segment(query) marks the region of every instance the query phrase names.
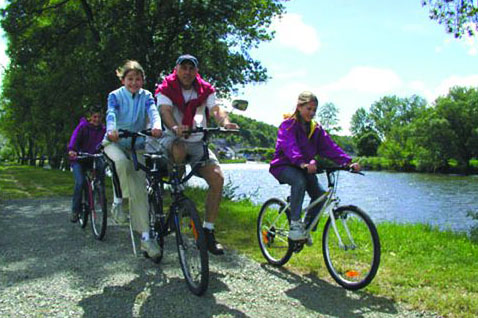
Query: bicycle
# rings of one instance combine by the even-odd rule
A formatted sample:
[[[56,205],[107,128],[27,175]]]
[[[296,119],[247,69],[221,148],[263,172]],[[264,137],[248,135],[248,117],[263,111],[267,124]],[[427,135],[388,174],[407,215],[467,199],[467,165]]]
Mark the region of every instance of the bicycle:
[[[94,154],[79,152],[77,156],[78,161],[88,163],[91,161],[92,166],[85,170],[85,183],[82,191],[81,200],[81,207],[79,215],[79,224],[81,228],[85,228],[88,222],[88,218],[90,217],[91,227],[94,237],[98,240],[102,240],[105,236],[107,224],[107,201],[105,193],[104,179],[102,181],[98,174],[98,165],[102,170],[105,167],[103,155],[102,153]]]
[[[144,130],[137,133],[119,129],[120,138],[131,137],[132,158],[135,170],[142,169],[146,174],[146,184],[148,196],[151,237],[157,240],[162,254],[152,261],[158,263],[162,260],[164,245],[164,237],[174,232],[176,237],[176,241],[180,265],[190,291],[197,296],[202,295],[207,290],[209,278],[209,267],[207,246],[205,236],[197,209],[193,201],[184,195],[184,185],[198,170],[203,162],[209,160],[208,145],[208,138],[211,133],[224,132],[237,132],[237,130],[227,130],[220,128],[205,128],[199,127],[187,133],[204,133],[202,138],[204,154],[202,158],[191,170],[187,175],[182,176],[185,164],[177,164],[171,161],[166,155],[155,153],[144,153],[145,164],[138,162],[137,154],[134,146],[138,137],[152,136],[150,130]],[[169,213],[164,211],[163,204],[163,198],[165,190],[165,185],[170,185],[171,203]]]
[[[309,238],[312,230],[315,230],[322,215],[329,216],[323,228],[322,241],[322,253],[328,272],[337,283],[348,290],[357,290],[366,286],[373,280],[379,267],[381,250],[379,237],[375,226],[370,217],[361,209],[354,205],[339,206],[340,200],[336,195],[339,171],[343,170],[355,173],[347,168],[339,167],[325,169],[317,173],[325,171],[328,183],[328,191],[305,207],[302,220],[305,224],[306,233]],[[276,198],[271,198],[262,205],[257,222],[257,235],[260,248],[263,255],[269,263],[275,266],[281,266],[287,263],[294,252],[298,254],[309,240],[293,241],[288,238],[290,223],[290,203],[288,197],[286,201]],[[307,214],[315,207],[323,203],[323,205],[319,212],[314,216]]]

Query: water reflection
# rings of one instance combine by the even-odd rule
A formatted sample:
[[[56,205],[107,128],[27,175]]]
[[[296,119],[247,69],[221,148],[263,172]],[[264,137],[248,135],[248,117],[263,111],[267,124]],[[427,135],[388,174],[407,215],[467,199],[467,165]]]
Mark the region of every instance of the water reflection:
[[[385,221],[392,221],[400,223],[425,223],[439,226],[444,229],[463,230],[468,230],[474,221],[466,215],[469,210],[478,211],[477,188],[478,176],[437,175],[433,174],[402,173],[369,171],[364,176],[341,173],[338,191],[342,204],[354,204],[366,210],[375,222]],[[268,173],[268,165],[264,164],[249,163],[247,164],[233,164],[221,165],[225,175],[226,183],[230,181],[236,187],[235,194],[251,196],[252,201],[260,204],[270,197],[274,196],[284,198],[289,194],[289,186],[280,184]],[[190,183],[194,185],[205,186],[204,181],[195,177]],[[319,178],[324,187],[326,183],[325,176],[321,174]]]

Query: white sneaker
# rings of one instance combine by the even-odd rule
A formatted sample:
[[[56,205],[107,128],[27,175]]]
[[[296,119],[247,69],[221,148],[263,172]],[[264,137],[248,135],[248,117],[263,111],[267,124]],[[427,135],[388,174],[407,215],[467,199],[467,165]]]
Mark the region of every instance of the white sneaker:
[[[125,212],[124,212],[122,207],[122,203],[113,203],[112,206],[112,216],[116,223],[120,224],[124,224],[128,222],[128,217]]]
[[[145,252],[149,258],[156,258],[160,256],[161,255],[161,251],[159,246],[156,240],[152,239],[148,239],[150,240],[141,240],[141,251]]]
[[[293,240],[294,241],[307,239],[307,235],[306,233],[304,224],[300,221],[291,221],[289,235],[289,239]]]

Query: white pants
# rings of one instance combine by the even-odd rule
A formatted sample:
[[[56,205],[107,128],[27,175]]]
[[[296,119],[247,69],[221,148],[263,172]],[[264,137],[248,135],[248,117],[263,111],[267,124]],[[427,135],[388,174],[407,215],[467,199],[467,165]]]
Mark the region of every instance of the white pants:
[[[146,190],[145,173],[141,170],[135,171],[133,161],[127,158],[131,158],[131,153],[124,150],[114,143],[110,143],[103,148],[107,156],[114,161],[116,170],[119,180],[123,197],[129,197],[129,210],[133,229],[140,233],[149,231],[148,199]],[[137,151],[138,162],[144,163],[143,152]]]

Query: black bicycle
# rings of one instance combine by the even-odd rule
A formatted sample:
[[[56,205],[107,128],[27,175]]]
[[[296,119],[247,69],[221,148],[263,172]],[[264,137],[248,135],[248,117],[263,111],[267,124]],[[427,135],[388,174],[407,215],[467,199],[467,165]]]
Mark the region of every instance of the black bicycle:
[[[145,164],[139,163],[135,149],[135,144],[138,137],[152,136],[150,130],[144,130],[137,133],[119,129],[120,138],[131,138],[132,159],[136,170],[140,169],[145,171],[149,206],[150,227],[151,231],[150,236],[158,241],[162,254],[152,260],[158,263],[162,260],[164,245],[164,237],[172,233],[176,233],[177,249],[181,267],[189,289],[196,295],[202,295],[207,290],[209,278],[209,269],[207,245],[201,221],[194,202],[184,194],[184,185],[192,176],[196,174],[202,163],[209,159],[208,142],[211,133],[237,132],[239,130],[228,130],[221,128],[203,128],[199,127],[187,133],[204,133],[202,138],[204,154],[201,160],[193,167],[189,173],[183,176],[185,164],[177,164],[168,159],[167,155],[156,153],[144,153]],[[163,199],[165,191],[165,184],[170,186],[171,204],[168,212],[164,210]]]
[[[94,154],[79,152],[77,157],[78,161],[84,163],[84,166],[92,165],[85,170],[85,183],[82,191],[81,200],[81,209],[79,215],[79,223],[81,228],[85,228],[88,222],[88,218],[90,219],[92,231],[96,239],[101,240],[104,238],[106,232],[107,222],[107,201],[105,191],[104,179],[100,178],[98,171],[98,169],[105,169],[105,162],[102,153]]]

